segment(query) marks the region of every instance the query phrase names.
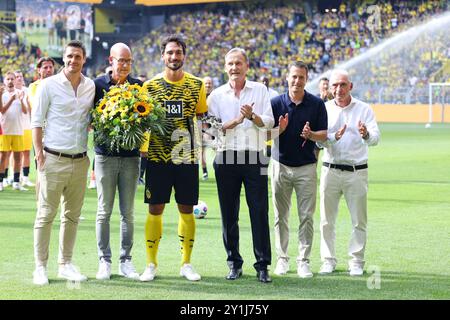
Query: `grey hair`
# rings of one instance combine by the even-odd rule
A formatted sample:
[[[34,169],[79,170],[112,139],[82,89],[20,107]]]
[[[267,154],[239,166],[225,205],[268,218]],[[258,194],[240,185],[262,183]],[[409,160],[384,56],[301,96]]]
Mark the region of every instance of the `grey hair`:
[[[225,62],[227,58],[230,54],[231,54],[235,52],[238,52],[244,56],[246,63],[249,63],[249,60],[247,55],[244,49],[237,47],[235,47],[228,51],[228,52],[225,56]]]
[[[350,83],[352,82],[349,74],[347,70],[341,69],[333,69],[330,75],[330,80],[338,75],[342,75],[346,77]]]

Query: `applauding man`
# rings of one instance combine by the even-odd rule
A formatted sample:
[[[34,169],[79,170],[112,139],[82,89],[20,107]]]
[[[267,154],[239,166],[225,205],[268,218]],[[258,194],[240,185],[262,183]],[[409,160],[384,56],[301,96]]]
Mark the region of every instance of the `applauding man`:
[[[368,147],[375,145],[379,142],[380,134],[373,110],[365,103],[351,96],[353,86],[348,73],[344,70],[333,70],[330,79],[330,86],[334,99],[326,103],[328,115],[328,136],[326,141],[321,144],[325,147],[322,159],[323,163],[320,186],[321,244],[321,258],[323,263],[319,273],[328,274],[335,270],[337,262],[335,250],[335,227],[341,195],[344,195],[352,221],[352,230],[348,252],[350,259],[348,266],[350,276],[362,276],[365,262],[364,257],[367,238],[367,203],[368,181]]]

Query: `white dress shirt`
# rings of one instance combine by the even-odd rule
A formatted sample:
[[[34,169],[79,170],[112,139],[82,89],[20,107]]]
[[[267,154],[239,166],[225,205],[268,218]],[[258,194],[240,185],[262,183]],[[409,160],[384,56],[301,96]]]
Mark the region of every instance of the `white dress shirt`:
[[[22,117],[23,117],[22,107],[20,101],[17,97],[19,90],[16,89],[11,93],[5,90],[2,96],[3,107],[4,107],[14,93],[16,94],[16,99],[12,103],[8,109],[4,114],[0,114],[0,123],[3,131],[3,135],[23,135],[23,121]]]
[[[207,100],[208,110],[208,114],[221,119],[222,123],[238,118],[240,114],[240,107],[246,104],[251,105],[254,103],[253,108],[253,112],[261,117],[264,126],[260,128],[253,123],[253,121],[246,119],[234,128],[226,131],[225,140],[222,144],[219,144],[218,151],[230,150],[239,151],[260,151],[264,149],[267,129],[272,129],[274,124],[274,120],[268,91],[266,85],[252,81],[246,80],[244,88],[241,90],[239,99],[235,94],[234,90],[229,83],[223,85],[212,91]]]
[[[380,132],[376,121],[374,112],[368,104],[352,97],[349,105],[345,107],[340,107],[335,103],[334,99],[326,102],[326,106],[328,117],[328,128],[327,141],[316,144],[325,147],[322,159],[322,161],[334,164],[357,165],[366,164],[368,160],[368,146],[377,145],[380,138]],[[370,137],[366,141],[360,136],[358,124],[361,120],[366,126]],[[337,141],[335,137],[336,132],[345,125],[347,124],[346,130],[342,137]]]
[[[93,106],[95,91],[95,84],[91,79],[81,76],[81,81],[77,89],[76,95],[70,82],[65,75],[63,71],[58,74],[42,80],[38,87],[32,103],[33,107],[32,111],[31,128],[43,128],[45,119],[46,124],[43,144],[50,149],[60,152],[70,154],[75,154],[87,151],[88,127],[90,119],[89,112]]]

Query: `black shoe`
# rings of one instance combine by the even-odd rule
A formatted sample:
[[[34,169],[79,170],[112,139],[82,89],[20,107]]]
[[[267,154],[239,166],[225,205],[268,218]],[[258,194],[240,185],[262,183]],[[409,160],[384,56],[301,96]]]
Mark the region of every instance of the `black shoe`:
[[[235,280],[240,277],[242,276],[242,269],[239,269],[231,268],[228,275],[226,277],[227,280]]]
[[[267,283],[272,282],[272,280],[270,276],[269,275],[268,270],[261,270],[257,272],[257,277],[260,282]]]

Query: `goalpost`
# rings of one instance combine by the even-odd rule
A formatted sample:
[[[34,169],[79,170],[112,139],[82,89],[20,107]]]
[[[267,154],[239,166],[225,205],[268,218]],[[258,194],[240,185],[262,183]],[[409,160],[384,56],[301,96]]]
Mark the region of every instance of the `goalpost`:
[[[429,83],[429,117],[428,122],[426,125],[427,128],[430,127],[433,122],[433,104],[436,103],[441,103],[442,108],[441,111],[441,122],[444,122],[445,106],[450,98],[450,92],[448,95],[446,91],[447,91],[445,87],[450,87],[450,83]],[[435,92],[436,89],[441,89],[437,92]],[[438,93],[437,95],[434,93]]]

